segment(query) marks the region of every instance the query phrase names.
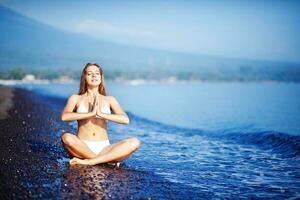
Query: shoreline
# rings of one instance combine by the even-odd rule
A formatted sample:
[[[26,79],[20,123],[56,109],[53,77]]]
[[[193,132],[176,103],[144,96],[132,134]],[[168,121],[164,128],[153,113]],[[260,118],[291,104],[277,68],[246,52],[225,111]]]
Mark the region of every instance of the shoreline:
[[[149,85],[164,85],[187,84],[225,84],[223,83],[229,84],[233,83],[248,84],[254,83],[265,84],[300,84],[300,82],[290,81],[286,81],[264,80],[251,80],[247,81],[231,80],[200,80],[196,79],[192,80],[181,80],[170,78],[168,79],[156,80],[148,79],[129,79],[105,80],[106,84],[123,84],[132,86]],[[24,80],[10,80],[0,79],[0,85],[6,86],[25,85],[31,85],[29,84],[37,85],[60,84],[64,85],[73,84],[79,84],[79,80],[75,80],[73,79],[66,81],[55,80],[39,79],[34,80],[30,81]]]
[[[43,189],[43,186],[48,178],[40,178],[41,175],[47,177],[46,171],[51,172],[51,168],[57,165],[56,158],[64,154],[51,155],[50,153],[48,160],[43,158],[48,155],[49,150],[46,145],[54,141],[54,146],[59,146],[59,143],[53,140],[53,136],[42,134],[48,129],[54,122],[56,117],[54,112],[47,105],[37,101],[37,96],[28,91],[19,89],[14,89],[14,96],[9,100],[13,101],[13,106],[8,110],[8,114],[6,118],[0,120],[1,129],[2,129],[0,137],[0,157],[2,164],[0,168],[1,184],[0,191],[2,199],[37,198],[55,195],[58,190]],[[7,88],[2,87],[0,91],[6,90]],[[48,113],[47,115],[37,114],[39,113]]]
[[[13,106],[8,110],[8,114],[6,118],[0,120],[1,131],[0,138],[0,158],[1,162],[0,171],[0,199],[99,199],[179,199],[184,197],[188,191],[178,189],[182,186],[170,182],[157,175],[152,172],[137,170],[127,166],[126,162],[119,168],[104,164],[93,166],[70,166],[68,162],[69,160],[67,153],[63,149],[60,138],[62,132],[75,132],[69,123],[63,123],[59,121],[59,116],[62,100],[50,99],[30,91],[24,89],[14,88],[14,94],[12,98]],[[196,198],[196,196],[192,196],[191,199]],[[0,92],[4,89],[1,87]]]
[[[288,187],[284,186],[286,193],[280,193],[281,182],[276,183],[277,190],[273,190],[268,184],[258,189],[248,185],[241,186],[233,184],[238,190],[223,189],[222,182],[217,192],[209,186],[217,185],[220,180],[227,181],[223,176],[227,177],[230,172],[219,166],[215,159],[196,159],[192,162],[203,161],[217,168],[208,168],[204,165],[196,168],[190,163],[186,162],[187,156],[182,160],[172,157],[178,153],[174,147],[181,148],[180,146],[174,146],[172,142],[162,143],[165,147],[157,148],[157,141],[151,141],[151,137],[143,133],[139,134],[144,144],[134,157],[126,160],[119,169],[108,165],[86,166],[70,166],[68,156],[62,146],[60,139],[62,132],[69,132],[74,133],[76,128],[69,123],[60,122],[59,115],[65,102],[65,98],[50,97],[40,93],[12,87],[14,94],[12,98],[13,106],[7,113],[7,118],[0,120],[1,131],[0,138],[0,158],[1,162],[0,171],[0,199],[199,199],[199,197],[210,199],[219,195],[230,198],[235,198],[240,195],[246,198],[258,197],[256,192],[264,191],[263,197],[271,196],[275,198],[284,195],[284,197],[295,196],[299,188],[296,184],[292,184]],[[298,147],[299,137],[286,137],[280,133],[259,132],[243,137],[239,135],[232,135],[222,138],[212,136],[205,139],[205,134],[201,132],[195,144],[203,139],[209,142],[200,154],[206,155],[206,148],[215,148],[219,150],[213,154],[218,159],[231,159],[225,156],[231,153],[240,155],[239,160],[257,167],[264,173],[268,172],[261,163],[248,161],[249,151],[234,148],[229,145],[226,153],[219,155],[219,151],[223,150],[221,143],[225,145],[236,143],[240,146],[247,145],[255,146],[254,158],[261,158],[265,151],[273,151],[271,155],[278,156],[286,167],[295,166],[299,154]],[[119,128],[112,126],[109,131],[114,141],[121,139],[124,131],[138,131],[145,126],[148,131],[158,128],[152,134],[171,136],[174,131],[178,131],[177,137],[189,135],[191,143],[194,138],[191,134],[194,130],[181,130],[163,125],[158,127],[154,124],[143,122],[138,118],[132,117],[132,126]],[[191,183],[182,175],[190,171],[194,182],[201,187],[194,187],[185,183]],[[284,179],[287,184],[291,180],[297,180],[294,175],[297,170],[289,169],[290,177]],[[187,170],[171,165],[177,161],[184,161]],[[162,155],[163,162],[156,162],[162,150],[166,150],[169,155]],[[244,175],[258,177],[257,172],[250,171]],[[264,161],[276,164],[270,157],[263,157]],[[235,178],[231,177],[226,184],[230,184]],[[239,193],[240,188],[249,193]],[[272,180],[276,181],[277,176],[271,176]],[[247,178],[239,180],[246,181],[252,180]],[[202,170],[203,174],[198,174],[198,170]],[[210,174],[216,175],[210,179]],[[234,167],[228,163],[227,167]],[[148,125],[152,126],[147,129]]]
[[[8,112],[13,106],[13,99],[12,101],[14,94],[14,89],[9,87],[5,87],[1,85],[0,86],[0,94],[1,92],[0,101],[0,120],[2,119],[6,119],[8,116]]]

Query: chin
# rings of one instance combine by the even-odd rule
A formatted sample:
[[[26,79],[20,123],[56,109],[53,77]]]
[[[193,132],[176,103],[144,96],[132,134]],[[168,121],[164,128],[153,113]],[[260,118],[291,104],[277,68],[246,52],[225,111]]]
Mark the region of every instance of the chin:
[[[100,82],[88,82],[88,85],[93,86],[99,86],[100,84]]]
[[[94,83],[90,84],[90,86],[97,87],[100,85],[99,83],[95,84],[97,83]]]

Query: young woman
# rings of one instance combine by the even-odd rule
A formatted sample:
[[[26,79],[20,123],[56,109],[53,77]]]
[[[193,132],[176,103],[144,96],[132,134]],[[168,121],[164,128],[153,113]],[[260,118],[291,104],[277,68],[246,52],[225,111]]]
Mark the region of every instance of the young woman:
[[[61,138],[64,147],[70,155],[75,157],[69,161],[71,165],[75,164],[94,165],[102,163],[115,163],[118,167],[120,161],[129,157],[133,152],[137,150],[140,145],[140,141],[136,138],[131,138],[123,140],[114,144],[110,144],[107,131],[107,124],[108,120],[122,124],[129,124],[129,119],[116,99],[112,96],[106,96],[106,93],[104,85],[104,77],[102,68],[97,64],[87,63],[83,70],[81,75],[80,90],[78,95],[74,94],[69,98],[61,116],[62,121],[78,121],[78,127],[77,136],[70,133],[64,133]]]

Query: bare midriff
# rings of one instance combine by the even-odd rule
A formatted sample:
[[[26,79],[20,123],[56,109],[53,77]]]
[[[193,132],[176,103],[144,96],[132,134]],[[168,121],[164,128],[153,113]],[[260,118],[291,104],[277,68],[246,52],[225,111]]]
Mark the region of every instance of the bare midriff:
[[[108,140],[107,127],[107,123],[106,121],[102,119],[97,119],[96,118],[92,119],[82,120],[78,121],[78,130],[77,134],[79,139],[86,140],[91,140],[95,141]]]

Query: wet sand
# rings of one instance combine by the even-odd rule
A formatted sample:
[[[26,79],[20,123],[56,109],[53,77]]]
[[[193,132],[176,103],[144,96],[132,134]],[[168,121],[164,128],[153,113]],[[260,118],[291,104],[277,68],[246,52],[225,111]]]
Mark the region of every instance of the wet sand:
[[[47,182],[52,183],[55,172],[54,169],[59,167],[56,160],[57,154],[55,148],[60,146],[59,142],[55,139],[53,134],[44,134],[53,124],[55,117],[53,111],[46,106],[37,102],[35,96],[28,92],[27,91],[15,89],[13,97],[13,106],[8,112],[8,116],[4,119],[0,120],[1,131],[0,138],[0,153],[1,165],[0,169],[1,183],[1,197],[6,199],[42,197],[50,197],[55,195],[56,191],[50,190],[45,190],[43,185]]]
[[[0,85],[0,94],[1,92],[0,99],[0,120],[3,119],[7,118],[8,116],[7,112],[12,108],[13,104],[12,97],[13,99],[13,89],[9,87],[5,87]]]
[[[12,98],[14,107],[10,107],[5,119],[0,120],[1,131],[0,138],[0,157],[1,161],[0,172],[0,199],[184,199],[189,192],[182,190],[179,184],[173,184],[150,172],[136,170],[126,166],[126,161],[119,169],[108,165],[86,166],[70,166],[68,163],[68,156],[64,151],[60,139],[61,132],[71,131],[70,124],[59,121],[59,115],[62,108],[62,104],[57,104],[55,99],[47,98],[25,90],[18,89],[14,89]],[[210,194],[199,194],[202,198]],[[192,198],[197,198],[194,193]]]

